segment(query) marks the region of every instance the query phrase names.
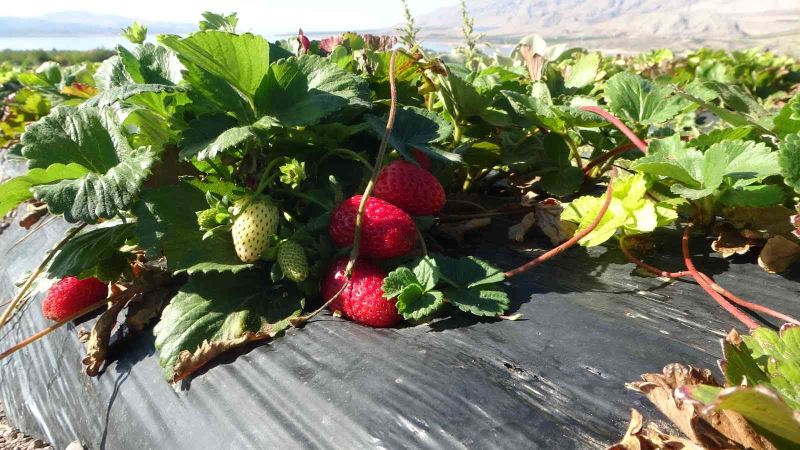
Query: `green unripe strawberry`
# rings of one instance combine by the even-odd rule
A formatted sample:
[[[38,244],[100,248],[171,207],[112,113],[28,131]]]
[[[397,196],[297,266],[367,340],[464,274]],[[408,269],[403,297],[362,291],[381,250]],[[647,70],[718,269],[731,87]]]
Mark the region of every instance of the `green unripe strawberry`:
[[[277,232],[279,220],[279,209],[265,199],[253,199],[245,209],[241,210],[247,200],[243,199],[234,204],[234,214],[235,218],[232,229],[232,237],[237,255],[243,262],[250,263],[257,261],[269,243],[269,238]]]
[[[197,222],[200,228],[205,230],[213,228],[217,226],[216,216],[218,211],[215,209],[207,209],[197,213]]]
[[[299,244],[293,241],[286,241],[279,246],[277,254],[277,261],[286,278],[295,282],[302,282],[309,276],[309,271],[308,262],[303,247]]]

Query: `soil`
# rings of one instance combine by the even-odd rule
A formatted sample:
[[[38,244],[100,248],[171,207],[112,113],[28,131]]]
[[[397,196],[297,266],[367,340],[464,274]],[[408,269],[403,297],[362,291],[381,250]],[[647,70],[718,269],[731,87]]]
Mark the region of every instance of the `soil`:
[[[49,450],[53,450],[54,447],[42,440],[31,437],[21,432],[11,425],[8,421],[2,404],[0,402],[0,450],[31,450],[36,449]]]

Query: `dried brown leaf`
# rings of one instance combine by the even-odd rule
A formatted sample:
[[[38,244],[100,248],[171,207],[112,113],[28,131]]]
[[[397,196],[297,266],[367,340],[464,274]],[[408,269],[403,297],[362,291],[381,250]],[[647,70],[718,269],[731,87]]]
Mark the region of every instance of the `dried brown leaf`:
[[[174,375],[171,382],[177,382],[185,378],[193,373],[201,367],[218,356],[234,348],[240,347],[246,343],[251,342],[268,339],[274,337],[272,333],[266,332],[247,332],[238,338],[223,340],[219,340],[211,342],[204,340],[193,353],[187,350],[181,351],[173,368]]]
[[[720,387],[708,369],[699,369],[678,364],[671,364],[664,367],[661,374],[642,374],[643,381],[627,384],[629,388],[643,393],[681,432],[694,442],[708,449],[732,449],[773,450],[774,448],[770,443],[756,433],[741,415],[728,411],[710,411],[702,415],[700,408],[687,402],[683,402],[675,398],[675,390],[681,386],[702,384]]]
[[[711,246],[712,250],[721,254],[723,258],[727,258],[736,254],[745,254],[751,249],[751,240],[746,238],[731,224],[725,223],[715,228],[716,239],[712,242]]]
[[[462,222],[439,225],[438,230],[439,231],[451,237],[459,243],[461,243],[467,233],[489,226],[491,223],[491,218],[476,218]]]
[[[775,236],[769,239],[759,255],[758,264],[766,271],[770,273],[778,273],[787,270],[790,265],[800,260],[800,245],[782,236]]]
[[[575,230],[566,228],[564,223],[560,220],[560,218],[564,208],[561,202],[553,198],[549,198],[537,203],[535,210],[537,225],[550,240],[553,245],[558,245],[566,241],[573,235]]]
[[[608,450],[703,450],[701,447],[687,439],[679,437],[672,436],[659,430],[655,424],[650,423],[645,427],[642,415],[634,408],[631,412],[631,418],[628,429],[621,442],[608,448]]]
[[[42,203],[28,203],[25,215],[21,217],[19,221],[19,225],[27,230],[35,224],[43,217],[48,214],[48,210],[46,205]]]
[[[523,242],[528,231],[533,227],[536,222],[536,214],[532,212],[525,215],[520,222],[510,227],[508,231],[508,236],[509,240],[517,242]]]
[[[749,239],[766,239],[778,235],[786,237],[790,237],[793,230],[790,219],[792,215],[796,214],[796,211],[782,206],[776,206],[764,208],[748,208],[742,207],[732,208],[728,208],[724,211],[724,215],[733,226],[745,237]]]
[[[88,339],[87,348],[87,354],[82,361],[85,367],[86,374],[91,377],[97,376],[106,360],[109,348],[109,341],[113,330],[116,325],[118,316],[122,309],[138,294],[130,289],[109,298],[110,305],[108,309],[102,313],[92,328]]]
[[[128,327],[137,332],[141,332],[152,320],[159,317],[164,306],[169,299],[175,293],[168,290],[150,291],[136,301],[131,302],[126,317],[126,323]]]

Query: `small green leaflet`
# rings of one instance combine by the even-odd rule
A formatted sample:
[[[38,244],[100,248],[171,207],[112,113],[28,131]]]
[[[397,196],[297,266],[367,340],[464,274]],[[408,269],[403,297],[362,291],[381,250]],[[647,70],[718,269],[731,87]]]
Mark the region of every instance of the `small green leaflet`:
[[[574,88],[578,89],[586,86],[593,82],[597,76],[600,64],[600,55],[597,53],[589,53],[581,55],[574,65],[569,68],[569,73],[565,80],[565,86],[568,88]]]
[[[488,316],[495,317],[506,311],[509,306],[508,296],[497,283],[504,281],[503,272],[484,261],[473,257],[455,259],[440,255],[420,258],[411,268],[401,266],[390,273],[384,280],[382,289],[386,298],[397,298],[397,310],[405,319],[418,321],[430,317],[439,310],[448,302],[453,304],[463,311],[479,316]],[[444,291],[434,289],[443,281],[447,286]]]
[[[579,241],[580,245],[587,247],[597,246],[611,238],[620,230],[627,234],[641,234],[653,231],[656,227],[668,225],[678,218],[674,205],[666,202],[657,203],[646,197],[648,185],[643,174],[639,173],[632,176],[614,179],[612,189],[612,200],[607,211],[595,229]],[[605,201],[605,197],[582,196],[574,200],[567,205],[561,216],[561,220],[574,223],[578,225],[576,232],[587,228],[595,219]]]

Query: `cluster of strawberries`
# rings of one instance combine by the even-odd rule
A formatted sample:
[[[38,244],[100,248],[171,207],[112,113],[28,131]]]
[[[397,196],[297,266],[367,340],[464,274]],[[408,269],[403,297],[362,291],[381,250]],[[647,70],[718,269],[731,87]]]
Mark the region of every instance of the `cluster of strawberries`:
[[[399,159],[387,165],[378,175],[372,196],[368,199],[363,217],[360,244],[360,257],[354,268],[349,284],[330,305],[331,309],[356,322],[375,327],[390,327],[402,320],[395,307],[396,299],[383,298],[382,283],[387,274],[373,262],[405,256],[416,247],[420,235],[411,216],[427,216],[436,214],[444,205],[446,198],[442,185],[428,170],[430,163],[429,158],[420,152],[414,152],[419,165]],[[268,238],[277,231],[278,215],[277,207],[265,201],[254,201],[239,214],[231,229],[237,253],[242,260],[248,262],[258,260],[268,243]],[[43,313],[47,318],[61,322],[108,297],[108,285],[94,277],[82,279],[66,276],[51,288],[43,304]],[[357,213],[363,196],[355,195],[342,202],[332,214],[329,229],[330,237],[338,247],[353,246]],[[301,282],[308,274],[308,267],[302,247],[289,241],[279,248],[278,261],[289,279]],[[322,282],[321,294],[326,300],[335,296],[346,282],[345,272],[348,258],[342,258],[333,262]]]
[[[411,215],[420,216],[434,215],[445,205],[446,197],[442,184],[428,171],[430,160],[420,152],[414,152],[419,165],[401,160],[390,163],[381,171],[376,181],[372,197],[368,198],[363,216],[359,252],[360,257],[353,270],[350,282],[330,305],[331,310],[338,311],[345,317],[358,323],[375,327],[390,327],[402,320],[395,307],[396,299],[387,299],[383,297],[382,284],[387,274],[372,261],[402,257],[413,250],[417,244],[419,234]],[[329,230],[330,237],[337,246],[344,247],[353,245],[358,209],[362,199],[362,195],[356,195],[346,200],[332,213]],[[340,291],[346,282],[345,271],[349,258],[342,258],[333,262],[322,282],[321,294],[324,299],[330,299]]]

